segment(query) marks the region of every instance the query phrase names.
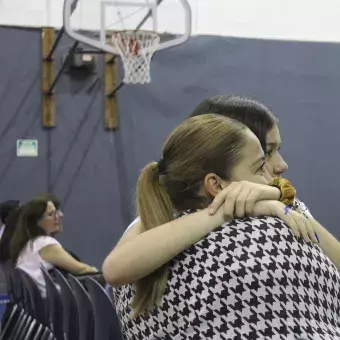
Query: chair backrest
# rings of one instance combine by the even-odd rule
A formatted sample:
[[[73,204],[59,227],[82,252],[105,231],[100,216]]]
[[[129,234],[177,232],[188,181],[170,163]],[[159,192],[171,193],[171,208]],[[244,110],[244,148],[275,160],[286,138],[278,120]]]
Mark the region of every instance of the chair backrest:
[[[23,288],[23,284],[21,279],[18,273],[13,265],[10,261],[7,261],[2,267],[5,274],[6,279],[7,293],[9,295],[11,302],[15,304],[20,306],[21,308],[25,308],[24,303],[25,298]]]
[[[6,263],[0,263],[1,281],[3,281],[5,282],[2,282],[2,286],[5,286],[5,291],[1,291],[1,294],[6,293],[9,295],[11,287],[8,286],[12,283],[9,282],[9,278],[7,274],[7,267],[14,267],[9,265],[11,264],[8,262]]]
[[[24,281],[23,281],[19,272],[16,268],[13,267],[10,271],[10,276],[11,276],[10,280],[12,281],[12,292],[13,302],[17,304],[22,308],[26,309],[29,312],[28,308],[26,308],[29,298],[26,293],[24,287]]]
[[[42,297],[39,289],[32,278],[28,274],[22,270],[18,268],[14,269],[22,283],[26,306],[28,311],[37,321],[45,326],[50,327],[49,316],[46,312],[47,308],[45,301]]]
[[[56,281],[60,288],[60,293],[63,306],[63,326],[65,335],[67,340],[79,339],[79,318],[78,313],[77,302],[74,295],[71,287],[68,282],[65,278],[61,273],[61,272],[55,269],[54,272]]]
[[[41,270],[45,281],[47,302],[50,316],[50,320],[52,324],[53,333],[57,340],[64,340],[63,320],[62,316],[63,312],[62,300],[57,287],[48,273],[45,268],[41,267]]]
[[[18,287],[19,286],[15,285],[15,279],[14,281],[15,275],[14,267],[10,262],[6,262],[2,267],[5,275],[7,290],[7,292],[11,299],[13,303],[18,303],[17,299],[20,297],[19,294],[20,292],[22,295],[22,290],[21,288],[21,292],[17,291],[16,291]]]
[[[105,280],[102,272],[98,272],[94,273],[89,273],[75,276],[78,281],[86,286],[85,281],[86,279],[90,277],[91,278],[98,282],[102,287],[104,287],[106,286],[106,282]]]
[[[77,303],[79,319],[79,340],[93,340],[94,334],[94,314],[93,309],[90,298],[88,294],[78,280],[73,276],[69,274],[68,277],[68,281],[69,281],[75,297]]]
[[[94,311],[95,323],[95,340],[117,340],[122,338],[120,327],[115,308],[113,307],[112,302],[106,292],[98,282],[91,278],[87,278],[85,282],[90,296]]]

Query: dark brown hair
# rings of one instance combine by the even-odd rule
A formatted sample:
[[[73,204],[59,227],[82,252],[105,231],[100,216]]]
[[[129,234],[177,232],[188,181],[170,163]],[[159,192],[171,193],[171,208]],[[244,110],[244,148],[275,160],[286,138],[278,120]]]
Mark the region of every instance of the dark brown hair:
[[[59,197],[52,193],[47,193],[45,194],[40,194],[34,197],[35,198],[51,201],[54,205],[57,211],[58,210],[59,210],[61,206],[61,201]]]
[[[24,205],[20,214],[18,222],[11,240],[10,247],[10,252],[11,258],[14,263],[16,262],[22,250],[30,240],[32,240],[40,236],[46,235],[46,232],[38,225],[39,221],[43,216],[46,210],[47,206],[49,200],[41,198],[34,198]]]
[[[205,176],[209,173],[214,173],[227,181],[231,172],[240,159],[241,151],[245,143],[244,132],[245,126],[239,122],[219,115],[207,114],[187,119],[174,130],[167,139],[164,145],[162,155],[164,172],[160,179],[159,167],[157,162],[150,163],[143,169],[138,181],[137,190],[137,205],[143,231],[159,226],[173,220],[174,209],[180,212],[187,209],[204,207],[209,204],[208,199],[199,195]],[[167,281],[168,269],[166,265],[136,283],[136,294],[132,306],[135,310],[135,315],[145,312],[149,312],[162,298]]]
[[[261,144],[262,148],[266,153],[266,137],[268,132],[278,123],[278,119],[273,114],[269,108],[260,102],[250,98],[233,95],[217,95],[203,100],[193,111],[191,116],[196,116],[209,113],[219,114],[229,118],[235,119],[246,125],[257,137]]]

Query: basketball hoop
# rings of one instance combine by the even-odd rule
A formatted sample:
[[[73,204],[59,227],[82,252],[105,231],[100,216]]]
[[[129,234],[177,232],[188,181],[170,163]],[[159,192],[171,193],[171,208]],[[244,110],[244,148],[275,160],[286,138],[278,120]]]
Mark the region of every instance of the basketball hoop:
[[[160,36],[156,32],[140,30],[132,31],[134,30],[127,30],[123,31],[118,31],[113,34],[112,38],[113,46],[117,49],[122,60],[125,74],[123,81],[126,83],[141,84],[149,83],[151,81],[150,72],[150,65],[152,57],[160,43]]]

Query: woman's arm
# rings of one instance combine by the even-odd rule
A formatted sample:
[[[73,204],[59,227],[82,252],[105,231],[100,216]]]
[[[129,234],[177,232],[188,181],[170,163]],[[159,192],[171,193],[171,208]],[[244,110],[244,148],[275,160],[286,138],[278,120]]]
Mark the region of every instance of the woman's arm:
[[[200,240],[210,232],[224,223],[223,212],[221,208],[215,215],[211,216],[208,213],[208,209],[203,210],[172,221],[154,229],[141,233],[139,223],[131,228],[123,237],[118,244],[107,257],[103,265],[102,269],[104,277],[109,284],[116,286],[127,284],[135,281],[150,274],[173,258],[178,254]]]
[[[110,284],[116,286],[128,284],[148,275],[169,261],[178,254],[200,240],[213,230],[232,218],[235,210],[238,217],[244,217],[248,212],[250,216],[271,215],[268,208],[259,201],[276,200],[280,199],[280,192],[278,188],[243,181],[235,182],[216,196],[212,205],[207,209],[183,217],[143,233],[139,222],[127,230],[119,242],[107,257],[102,268],[105,279]],[[289,216],[284,216],[286,222],[294,231],[299,229],[294,219]],[[281,202],[273,202],[279,208],[274,211],[272,216],[283,215],[284,206]],[[304,239],[309,239],[307,234]]]
[[[314,230],[319,240],[319,245],[321,248],[334,264],[340,271],[340,244],[338,240],[330,233],[318,222],[314,218],[308,209],[302,201],[295,199],[295,210],[303,214]]]
[[[181,252],[200,240],[213,230],[225,223],[223,206],[221,207],[214,216],[210,216],[207,209],[183,217],[143,233],[141,231],[139,223],[133,226],[122,238],[118,244],[107,257],[103,265],[102,271],[107,282],[114,286],[118,286],[131,283],[150,274],[173,258]],[[281,218],[297,237],[302,237],[308,242],[317,242],[314,232],[311,227],[307,228],[298,212],[291,211],[287,214],[282,203],[275,201],[262,201],[255,204],[254,209],[253,216],[260,216],[267,215]]]
[[[88,273],[94,273],[99,271],[95,268],[83,263],[76,260],[67,252],[59,245],[55,244],[51,244],[46,246],[39,250],[39,254],[43,260],[50,263],[55,266],[60,268],[75,275],[80,275]]]
[[[125,232],[115,247],[115,248],[119,247],[132,239],[142,233],[141,225],[139,221],[134,224],[135,225],[130,226],[128,230],[125,231]]]
[[[307,220],[315,231],[317,235],[319,241],[319,245],[321,248],[334,264],[337,268],[339,271],[340,269],[340,244],[338,240],[329,232],[318,222],[314,219],[312,218],[308,218]]]
[[[280,190],[277,188],[244,181],[232,183],[229,187],[224,189],[215,197],[213,205],[211,205],[209,213],[207,209],[181,218],[170,222],[166,224],[143,233],[139,222],[127,230],[119,242],[107,257],[103,264],[102,269],[105,278],[108,283],[114,286],[118,286],[131,283],[150,274],[193,244],[200,240],[211,231],[229,220],[233,219],[234,211],[237,212],[238,217],[244,217],[245,213],[250,213],[253,209],[256,201],[273,199],[277,201],[280,197]]]
[[[315,243],[317,243],[324,252],[334,264],[340,271],[340,245],[339,241],[318,222],[314,219],[310,213],[306,214],[306,209],[301,209],[299,213],[299,218],[295,220],[300,227],[300,232],[295,229],[291,228],[296,236],[300,235],[305,238],[307,231],[311,240]],[[269,208],[273,208],[271,212],[271,216],[274,211],[279,212],[283,207],[279,208],[276,202],[272,202],[269,206]],[[297,212],[292,211],[290,214],[280,214],[275,214],[282,219],[287,223],[286,217],[291,215],[296,216]],[[261,201],[258,206],[262,209],[266,208],[262,205]],[[301,220],[305,226],[305,228],[301,228]],[[314,236],[310,234],[314,232]]]

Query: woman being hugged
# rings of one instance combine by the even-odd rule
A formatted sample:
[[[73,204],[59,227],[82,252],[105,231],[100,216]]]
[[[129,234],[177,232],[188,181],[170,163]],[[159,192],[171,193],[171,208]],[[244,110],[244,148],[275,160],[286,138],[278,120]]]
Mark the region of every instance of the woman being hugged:
[[[142,233],[125,243],[125,252],[129,246],[139,263],[150,260],[149,249],[154,253],[153,265],[157,270],[129,285],[114,289],[114,298],[125,336],[128,340],[147,339],[278,339],[294,339],[300,336],[310,339],[316,336],[320,339],[340,337],[339,318],[339,272],[331,261],[318,246],[301,238],[299,230],[307,240],[315,238],[314,231],[307,218],[303,219],[304,228],[290,230],[281,220],[296,226],[302,221],[302,214],[287,210],[279,200],[271,200],[268,193],[254,203],[253,216],[276,216],[280,218],[266,217],[236,219],[224,224],[224,211],[221,207],[214,216],[209,216],[207,208],[215,197],[223,191],[232,182],[246,181],[266,186],[267,182],[264,176],[265,156],[259,141],[253,133],[241,123],[218,115],[204,115],[186,120],[175,129],[165,143],[161,161],[148,164],[141,173],[137,188],[137,201]],[[178,227],[174,220],[174,212],[180,217],[197,212],[186,228]],[[164,261],[169,255],[169,248],[173,250],[171,262]],[[130,257],[122,266],[133,266]],[[163,258],[162,251],[165,247],[167,254]],[[114,250],[118,253],[124,244]]]
[[[289,168],[279,152],[281,144],[281,138],[278,126],[278,121],[269,108],[257,101],[249,98],[231,95],[220,95],[203,100],[193,111],[192,116],[213,113],[229,118],[235,119],[246,125],[256,136],[259,140],[266,156],[266,161],[263,169],[267,181],[276,187],[244,181],[232,182],[216,196],[210,207],[209,213],[213,215],[220,206],[224,205],[225,222],[236,217],[253,216],[253,208],[255,203],[262,200],[279,200],[292,207],[294,211],[302,212],[307,219],[313,219],[305,205],[295,197],[296,191],[289,181],[280,176]],[[115,286],[131,283],[149,274],[174,256],[202,238],[207,234],[208,226],[217,228],[221,222],[215,218],[202,218],[202,212],[197,212],[163,225],[157,230],[157,235],[148,233],[140,236],[142,232],[150,229],[146,227],[142,230],[139,217],[130,225],[116,246],[104,262],[103,269],[107,282]],[[328,232],[314,220],[316,233],[321,235],[321,247],[340,269],[340,246]],[[293,229],[296,234],[301,236],[307,241],[309,237],[306,231],[306,227],[299,216],[298,221],[290,219],[291,215],[295,218],[297,215],[288,211],[284,221]],[[157,249],[149,244],[159,243],[159,239],[167,240],[170,234],[177,239],[179,243],[162,243]],[[143,257],[137,250],[144,249]],[[315,235],[310,237],[311,241],[316,241]],[[163,165],[160,161],[161,173]]]

